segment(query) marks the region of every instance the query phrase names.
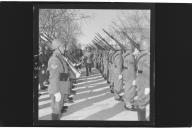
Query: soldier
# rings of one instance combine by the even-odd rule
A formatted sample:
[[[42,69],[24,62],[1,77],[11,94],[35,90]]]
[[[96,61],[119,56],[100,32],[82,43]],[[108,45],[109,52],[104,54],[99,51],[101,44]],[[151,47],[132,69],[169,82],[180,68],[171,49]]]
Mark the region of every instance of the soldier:
[[[149,108],[150,94],[149,95],[150,89],[150,54],[149,41],[145,39],[145,40],[142,41],[140,45],[141,53],[137,58],[137,76],[136,80],[137,92],[137,99],[136,97],[135,105],[138,109],[138,116],[140,121],[150,120],[149,119],[149,113],[145,113],[147,108],[147,112],[149,112]],[[145,117],[146,115],[148,116],[147,118]]]
[[[85,55],[85,63],[86,69],[86,73],[87,77],[92,71],[91,70],[93,63],[93,59],[92,61],[93,57],[93,54],[90,49],[91,48],[87,48],[87,51]]]
[[[69,73],[67,64],[65,60],[63,59],[61,54],[65,51],[65,48],[62,43],[62,40],[56,39],[52,43],[54,51],[55,50],[53,54],[50,58],[48,62],[48,70],[50,75],[49,78],[49,82],[48,91],[50,95],[51,99],[52,118],[52,120],[59,120],[61,116],[61,111],[64,104],[64,100],[66,100],[67,99],[69,82]],[[66,111],[65,109],[64,111]]]
[[[70,96],[76,93],[75,92],[75,91],[72,90],[73,84],[73,82],[75,78],[75,74],[74,73],[68,64],[67,62],[66,64],[68,68],[69,76],[69,83],[70,83],[68,87],[68,92],[67,101],[64,102],[73,103],[73,98],[71,97]],[[65,58],[64,54],[63,56],[62,56],[64,60]],[[70,60],[65,60],[68,61]]]
[[[115,52],[111,51],[110,50],[109,63],[109,81],[110,85],[111,93],[113,93],[114,84],[113,79],[114,72],[113,74],[114,66],[114,56]]]
[[[135,62],[135,58],[133,54],[131,53],[133,53],[133,49],[134,49],[131,44],[128,45],[130,46],[124,54],[123,57],[124,61],[123,66],[123,79],[125,84],[124,85],[125,95],[124,93],[124,98],[125,106],[124,104],[125,109],[132,110],[133,110],[133,103],[136,92],[136,88],[134,83],[136,76]]]
[[[122,51],[120,50],[118,51],[114,54],[114,68],[113,72],[114,88],[114,96],[115,100],[122,101],[122,98],[119,94],[121,93],[123,84],[122,77],[123,64]]]
[[[107,62],[107,54],[104,50],[103,55],[104,53],[103,60],[103,74],[105,81],[107,78],[107,65],[108,67]]]
[[[43,53],[45,52],[43,48],[41,47],[40,46],[39,53],[39,79],[40,89],[44,90],[48,87],[45,86],[47,76],[46,72],[47,68],[47,64],[45,63],[47,63],[45,54]]]

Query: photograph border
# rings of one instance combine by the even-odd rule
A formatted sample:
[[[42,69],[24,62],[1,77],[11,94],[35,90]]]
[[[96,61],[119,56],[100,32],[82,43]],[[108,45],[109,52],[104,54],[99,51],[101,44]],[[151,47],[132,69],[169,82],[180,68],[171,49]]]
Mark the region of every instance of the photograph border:
[[[139,9],[149,9],[151,13],[150,20],[151,18],[150,29],[150,121],[102,121],[84,120],[80,121],[72,120],[61,120],[57,121],[51,120],[38,120],[38,78],[34,78],[35,74],[34,73],[34,64],[35,62],[33,60],[33,125],[38,126],[66,126],[64,127],[73,126],[85,126],[83,127],[90,126],[100,126],[111,127],[138,126],[154,126],[155,124],[155,14],[154,16],[155,4],[153,3],[135,3],[115,2],[41,2],[37,3],[33,3],[33,38],[34,39],[33,44],[33,55],[38,55],[39,35],[39,9],[58,9],[56,8],[63,9]]]

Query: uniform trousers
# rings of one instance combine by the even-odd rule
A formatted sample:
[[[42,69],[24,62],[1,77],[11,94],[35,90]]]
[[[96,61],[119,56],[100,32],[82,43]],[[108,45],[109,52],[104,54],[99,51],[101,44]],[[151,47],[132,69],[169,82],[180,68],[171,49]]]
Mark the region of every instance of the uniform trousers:
[[[50,94],[51,100],[51,105],[52,113],[54,114],[58,114],[60,118],[61,114],[61,110],[64,105],[64,100],[68,99],[67,98],[67,94],[61,94],[61,99],[58,103],[56,100],[54,95],[52,94]]]

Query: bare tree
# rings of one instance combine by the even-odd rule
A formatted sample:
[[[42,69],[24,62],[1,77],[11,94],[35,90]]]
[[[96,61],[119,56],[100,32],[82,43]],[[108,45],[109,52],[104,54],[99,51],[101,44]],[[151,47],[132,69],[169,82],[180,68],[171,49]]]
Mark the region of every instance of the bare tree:
[[[150,11],[148,10],[130,10],[128,11],[122,11],[122,13],[123,17],[118,17],[118,22],[112,22],[111,29],[112,29],[111,31],[115,34],[116,32],[116,36],[118,36],[121,41],[124,45],[128,43],[126,42],[129,42],[129,39],[122,33],[124,32],[133,40],[137,43],[138,43],[143,39],[148,38],[149,40],[150,30]]]
[[[78,42],[73,40],[77,37],[77,35],[81,34],[81,29],[79,24],[78,21],[90,17],[82,14],[78,14],[78,10],[74,9],[40,9],[39,14],[39,32],[42,33],[43,33],[48,37],[52,39],[56,38],[60,38],[64,40],[68,44],[75,43],[73,46]]]

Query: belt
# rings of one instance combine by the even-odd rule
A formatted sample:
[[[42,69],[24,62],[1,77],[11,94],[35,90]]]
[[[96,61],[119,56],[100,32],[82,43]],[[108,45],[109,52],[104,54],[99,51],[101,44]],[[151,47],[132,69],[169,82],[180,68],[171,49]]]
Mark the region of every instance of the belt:
[[[123,67],[123,69],[128,69],[128,67]]]
[[[142,70],[138,70],[138,73],[143,73],[143,71]]]

